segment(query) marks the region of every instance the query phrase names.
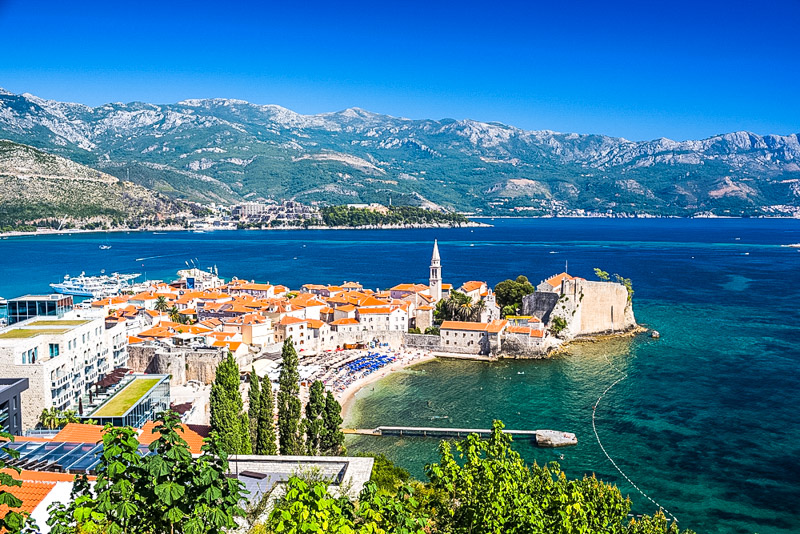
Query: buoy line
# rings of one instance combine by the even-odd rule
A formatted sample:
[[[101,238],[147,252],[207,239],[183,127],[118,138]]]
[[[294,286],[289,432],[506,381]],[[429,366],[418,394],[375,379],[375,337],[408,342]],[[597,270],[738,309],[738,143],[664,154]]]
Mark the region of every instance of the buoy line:
[[[596,410],[600,402],[609,391],[619,383],[627,378],[628,374],[626,373],[610,385],[605,390],[599,397],[594,405],[592,415],[592,424],[594,433],[599,446],[606,457],[615,468],[631,486],[661,510],[671,517],[678,524],[678,519],[671,512],[661,505],[646,493],[637,485],[630,478],[618,465],[608,453],[602,443],[599,437],[596,426]],[[616,370],[619,371],[611,362],[605,354],[604,355],[610,366]]]

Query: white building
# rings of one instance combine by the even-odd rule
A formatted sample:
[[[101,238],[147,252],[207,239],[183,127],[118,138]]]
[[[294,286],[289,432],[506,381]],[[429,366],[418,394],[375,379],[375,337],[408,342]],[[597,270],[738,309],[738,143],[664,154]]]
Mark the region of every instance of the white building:
[[[115,368],[123,366],[127,363],[127,336],[124,324],[111,324],[108,329],[103,318],[79,318],[74,312],[61,317],[37,317],[0,329],[0,367],[5,378],[29,378],[29,388],[21,394],[23,429],[32,428],[36,423],[42,410],[53,407],[62,410],[68,409],[77,410],[80,396],[87,394],[94,384]]]
[[[385,306],[383,307],[357,308],[357,318],[364,330],[373,331],[408,331],[408,314],[401,306]]]

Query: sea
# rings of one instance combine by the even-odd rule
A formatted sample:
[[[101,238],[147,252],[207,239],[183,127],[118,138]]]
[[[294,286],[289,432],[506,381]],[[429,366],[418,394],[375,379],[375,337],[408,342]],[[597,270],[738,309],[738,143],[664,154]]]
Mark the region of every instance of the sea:
[[[0,240],[0,295],[7,298],[29,293],[44,293],[65,275],[136,272],[149,279],[171,279],[177,270],[188,265],[217,269],[220,275],[288,285],[358,281],[366,287],[383,289],[402,282],[426,282],[433,240],[439,239],[444,282],[457,286],[470,279],[495,283],[524,274],[534,283],[562,271],[592,279],[594,267],[632,279],[637,322],[661,332],[660,340],[646,336],[572,345],[568,352],[546,360],[516,360],[493,363],[437,360],[398,372],[360,390],[344,424],[362,428],[390,425],[488,428],[496,418],[512,429],[555,429],[576,433],[579,445],[561,449],[539,449],[520,439],[513,445],[528,462],[558,462],[569,476],[594,475],[616,485],[632,500],[634,513],[654,513],[660,506],[683,527],[703,533],[800,533],[800,250],[785,245],[800,243],[800,219],[503,219],[485,220],[493,227],[453,229],[169,232],[131,232],[15,237]],[[348,452],[382,452],[422,480],[425,464],[438,460],[435,438],[348,437]]]

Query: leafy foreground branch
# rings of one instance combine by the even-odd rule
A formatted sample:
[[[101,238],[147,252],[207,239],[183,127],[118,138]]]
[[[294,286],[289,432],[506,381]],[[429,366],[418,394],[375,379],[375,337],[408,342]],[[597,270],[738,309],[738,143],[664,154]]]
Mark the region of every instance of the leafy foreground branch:
[[[661,512],[652,517],[629,519],[631,503],[617,488],[592,477],[570,481],[556,463],[543,467],[527,465],[510,446],[511,437],[502,433],[503,423],[495,421],[490,439],[482,440],[475,434],[454,445],[444,441],[440,446],[440,463],[425,466],[429,483],[408,484],[402,481],[394,492],[381,489],[373,482],[368,483],[356,502],[329,494],[325,482],[312,483],[296,478],[290,479],[286,495],[276,503],[267,522],[252,529],[250,534],[325,532],[346,534],[387,533],[416,534],[430,533],[451,534],[553,534],[582,533],[639,534],[678,534],[680,530],[674,522],[670,524]]]

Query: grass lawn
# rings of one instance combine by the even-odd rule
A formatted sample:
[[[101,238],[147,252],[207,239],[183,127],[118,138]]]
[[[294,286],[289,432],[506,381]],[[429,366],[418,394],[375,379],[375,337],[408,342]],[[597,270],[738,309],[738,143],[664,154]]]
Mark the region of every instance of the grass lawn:
[[[40,320],[32,323],[28,326],[79,326],[84,324],[88,322],[87,320]]]
[[[0,335],[0,339],[18,339],[35,337],[39,335],[62,334],[68,331],[69,329],[21,329],[14,329]]]
[[[134,380],[107,402],[97,411],[91,414],[92,417],[117,417],[121,416],[129,409],[148,391],[161,379],[144,379],[140,378]]]

